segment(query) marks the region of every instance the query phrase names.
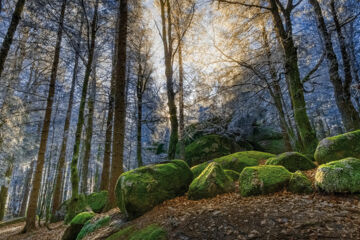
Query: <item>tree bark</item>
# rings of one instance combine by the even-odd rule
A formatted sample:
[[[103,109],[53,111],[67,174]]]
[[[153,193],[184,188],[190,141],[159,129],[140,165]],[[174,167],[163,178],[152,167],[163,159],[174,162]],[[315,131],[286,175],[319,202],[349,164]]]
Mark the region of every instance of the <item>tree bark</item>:
[[[63,29],[63,25],[67,0],[63,0],[62,4],[58,30],[55,50],[54,59],[51,72],[49,90],[44,120],[41,135],[40,145],[38,154],[38,158],[36,166],[35,174],[32,185],[33,187],[30,196],[30,200],[27,212],[26,223],[23,232],[26,232],[35,229],[35,221],[37,205],[41,183],[42,174],[44,165],[44,160],[47,146],[47,142],[50,124],[51,119],[52,107],[54,98],[55,90],[56,79],[59,61],[60,52]]]
[[[21,16],[26,0],[18,0],[15,7],[14,13],[13,13],[11,21],[5,37],[3,41],[2,46],[0,52],[0,76],[1,78],[3,72],[6,59],[11,46],[16,29],[21,19]]]
[[[141,142],[142,136],[142,115],[143,95],[143,79],[141,61],[141,54],[139,49],[139,56],[140,54],[138,61],[139,61],[138,66],[139,67],[138,71],[137,90],[137,159],[138,167],[140,167],[143,165],[142,156],[142,140]]]
[[[19,216],[25,216],[26,210],[28,204],[28,200],[30,188],[31,181],[34,170],[35,165],[35,161],[32,161],[30,165],[30,167],[26,175],[25,180],[24,192],[23,199],[21,205]]]
[[[6,210],[6,204],[8,193],[8,188],[10,183],[9,181],[5,183],[6,184],[1,186],[0,195],[0,221],[2,221],[4,217]],[[5,174],[6,180],[10,180],[11,174],[12,176],[13,166],[11,162]]]
[[[343,124],[347,131],[355,130],[360,128],[360,118],[358,113],[351,100],[350,89],[350,85],[352,81],[351,70],[349,59],[347,53],[346,48],[339,24],[336,15],[335,9],[332,9],[334,19],[336,28],[340,33],[339,38],[344,64],[345,80],[343,85],[339,72],[339,65],[333,46],[332,42],[331,37],[326,26],[325,22],[319,2],[316,0],[309,0],[313,7],[315,12],[318,23],[318,27],[321,34],[324,40],[325,44],[325,48],[327,60],[329,67],[328,71],[329,71],[330,80],[334,88],[334,92],[337,105],[342,118]],[[331,9],[334,7],[332,3]]]
[[[128,0],[120,0],[119,8],[119,12],[118,41],[118,48],[116,52],[116,65],[115,88],[115,103],[113,139],[112,164],[111,165],[111,175],[109,187],[109,207],[116,207],[115,188],[118,178],[123,171],[123,161],[125,130],[126,106],[125,94],[126,80],[126,59],[127,37],[128,11]]]
[[[180,35],[178,33],[178,39],[179,43],[178,51],[179,71],[179,133],[180,153],[180,159],[186,160],[185,159],[185,152],[184,131],[185,128],[184,117],[184,73],[182,55],[182,40]]]

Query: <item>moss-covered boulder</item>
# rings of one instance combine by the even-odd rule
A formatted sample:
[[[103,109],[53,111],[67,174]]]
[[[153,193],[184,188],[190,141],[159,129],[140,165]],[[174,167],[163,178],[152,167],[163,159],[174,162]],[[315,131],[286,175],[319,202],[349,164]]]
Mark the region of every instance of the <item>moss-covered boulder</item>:
[[[224,170],[225,174],[230,177],[233,181],[238,181],[240,174],[240,173],[233,170]]]
[[[100,192],[96,192],[91,194],[86,197],[88,205],[94,212],[99,213],[103,210],[108,200],[108,192],[106,191],[102,191]]]
[[[62,237],[62,240],[76,240],[77,236],[85,224],[85,223],[91,219],[95,216],[95,213],[91,212],[83,212],[78,214],[71,220],[70,225],[65,231]]]
[[[66,206],[66,213],[64,222],[67,224],[78,214],[83,212],[91,210],[89,206],[88,205],[86,198],[84,194],[81,194],[77,196],[77,197],[69,199],[69,200]]]
[[[350,157],[360,158],[360,130],[349,132],[344,134],[326,138],[320,141],[315,152],[314,157],[317,162],[321,164]]]
[[[305,174],[304,175],[301,171],[297,171],[291,176],[288,187],[288,191],[298,194],[308,194],[313,192],[312,184],[310,180],[307,178]]]
[[[278,154],[286,151],[285,142],[284,142],[282,134],[278,131],[270,127],[264,126],[254,126],[253,133],[249,140],[252,141],[254,145],[256,150],[258,150],[268,152],[275,154]]]
[[[304,155],[300,153],[296,152],[286,152],[274,157],[268,159],[265,164],[268,165],[279,165],[283,166],[288,170],[292,172],[294,172],[298,170],[307,170],[315,168],[316,166],[313,162]]]
[[[252,166],[257,166],[259,163],[259,161],[267,159],[276,156],[273,154],[256,151],[242,151],[215,159],[212,161],[208,161],[204,163],[195,166],[191,168],[191,170],[194,174],[194,178],[198,176],[205,169],[209,163],[213,162],[217,162],[221,165],[223,169],[229,170],[233,170],[240,173],[245,167]]]
[[[287,186],[292,174],[287,169],[282,166],[263,165],[261,166],[251,167],[247,167],[242,171],[240,175],[239,182],[240,194],[243,196],[249,196],[265,194],[273,193],[281,190]]]
[[[319,189],[326,192],[331,193],[355,193],[360,192],[360,159],[354,158],[346,158],[341,160],[330,162],[319,166],[316,172],[315,177],[315,186]]]
[[[186,160],[190,166],[193,166],[205,162],[209,160],[233,153],[241,150],[241,147],[234,141],[228,138],[218,135],[207,135],[199,138],[190,144],[185,148],[185,156]]]
[[[105,216],[105,217],[92,221],[92,219],[88,220],[82,228],[80,232],[78,234],[76,240],[80,240],[90,233],[91,233],[103,227],[108,225],[110,222],[110,218],[109,216]]]
[[[235,187],[232,179],[225,173],[220,164],[217,163],[212,161],[198,177],[193,180],[189,187],[188,198],[195,200],[205,198],[210,198],[220,194],[234,191]]]
[[[115,189],[117,200],[117,204],[120,209],[128,218],[132,218],[140,216],[165,200],[170,199],[183,194],[187,191],[189,185],[193,179],[193,175],[187,163],[181,160],[172,160],[172,161],[165,163],[142,167],[123,173],[119,178]]]
[[[106,239],[107,240],[166,240],[167,238],[167,234],[165,230],[161,227],[155,224],[153,224],[139,230],[132,226],[130,226],[121,230],[120,231],[115,233]]]

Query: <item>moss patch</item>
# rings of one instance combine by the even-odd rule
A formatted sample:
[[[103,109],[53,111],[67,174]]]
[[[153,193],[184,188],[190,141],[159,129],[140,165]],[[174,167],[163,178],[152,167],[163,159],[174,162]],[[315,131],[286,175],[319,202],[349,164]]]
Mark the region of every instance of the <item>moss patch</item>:
[[[110,216],[106,216],[93,222],[91,220],[86,222],[85,224],[77,236],[76,240],[80,240],[90,233],[95,231],[109,224],[110,220]]]
[[[235,188],[232,179],[227,175],[225,173],[220,164],[214,162],[209,164],[201,174],[196,178],[193,181],[190,185],[188,193],[188,198],[194,200],[213,197],[219,194],[230,192],[235,190]]]
[[[296,171],[291,177],[289,183],[288,190],[291,192],[299,194],[304,194],[302,193],[308,194],[313,192],[312,184],[310,180],[300,171]]]
[[[100,192],[92,193],[86,197],[88,205],[94,212],[99,213],[103,210],[108,200],[108,192],[106,191],[102,191]]]
[[[70,199],[66,207],[65,223],[67,224],[78,214],[82,212],[88,211],[89,209],[85,196],[86,195],[80,194],[78,197]]]
[[[224,170],[225,174],[230,177],[233,181],[238,181],[239,179],[240,173],[232,170]]]
[[[88,220],[92,219],[95,215],[95,213],[91,212],[83,212],[78,214],[71,220],[70,225],[79,224],[85,224]]]
[[[286,187],[290,179],[292,174],[286,169],[282,166],[262,165],[264,166],[248,167],[244,168],[240,175],[239,181],[240,187],[240,194],[243,196],[248,196],[265,194],[272,193],[279,191],[285,187]]]
[[[319,189],[329,193],[355,193],[360,192],[360,159],[354,158],[347,158],[340,160],[331,162],[319,166],[316,172],[315,179],[315,186]]]
[[[112,235],[105,240],[166,240],[167,238],[167,234],[165,230],[161,227],[157,225],[153,224],[139,230],[135,229],[132,225]]]
[[[121,211],[129,218],[133,218],[141,215],[148,211],[165,200],[170,199],[183,194],[187,191],[189,185],[193,179],[193,175],[188,165],[183,160],[173,160],[167,163],[152,165],[139,168],[123,173],[119,178],[116,187],[117,204]]]
[[[317,162],[321,164],[350,157],[360,158],[360,130],[355,131],[336,136],[326,138],[320,141],[315,152],[314,157]]]
[[[83,227],[85,223],[91,219],[95,216],[95,213],[91,212],[83,212],[78,214],[71,220],[70,225],[65,231],[62,237],[62,240],[76,240],[77,236]]]
[[[283,166],[287,169],[292,172],[294,172],[298,170],[307,170],[315,168],[316,166],[313,162],[304,155],[300,153],[296,152],[287,152],[272,158],[270,158],[266,161],[266,165],[279,165]]]

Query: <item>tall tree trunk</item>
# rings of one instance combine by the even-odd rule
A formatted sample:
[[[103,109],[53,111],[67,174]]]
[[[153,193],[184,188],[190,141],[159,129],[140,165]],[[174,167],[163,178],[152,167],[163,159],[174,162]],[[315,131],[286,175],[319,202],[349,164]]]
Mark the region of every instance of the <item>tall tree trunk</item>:
[[[55,214],[60,206],[61,202],[61,198],[62,188],[61,189],[63,179],[64,171],[65,160],[66,156],[67,142],[69,135],[70,124],[72,112],[74,98],[74,94],[76,83],[78,71],[79,55],[77,50],[75,56],[73,72],[71,86],[69,96],[69,100],[65,120],[63,133],[63,137],[61,145],[59,157],[57,170],[55,180],[55,187],[52,202],[52,214],[51,212],[52,217],[51,221],[53,222],[57,221]],[[77,47],[80,48],[81,35],[83,22],[83,18],[82,20],[80,30],[78,38]]]
[[[119,16],[118,39],[118,48],[116,52],[117,56],[116,61],[115,94],[114,130],[113,137],[113,149],[112,156],[111,175],[109,189],[109,207],[113,207],[116,206],[115,192],[115,188],[118,178],[123,171],[123,161],[125,129],[126,107],[125,93],[126,81],[126,59],[127,37],[128,11],[128,4],[127,0],[120,0],[118,18]]]
[[[2,72],[3,72],[6,59],[11,46],[16,29],[21,19],[21,16],[24,6],[26,0],[18,0],[15,7],[14,13],[13,13],[11,21],[5,37],[3,41],[2,46],[0,50],[0,77],[2,76]]]
[[[2,221],[4,217],[6,208],[6,202],[8,194],[8,189],[10,181],[10,178],[12,174],[13,168],[13,166],[11,162],[5,174],[6,181],[4,185],[1,186],[0,195],[0,221]]]
[[[44,161],[46,150],[49,130],[51,118],[52,108],[54,98],[55,90],[56,79],[60,53],[62,36],[63,30],[63,25],[65,13],[66,4],[67,0],[63,0],[62,4],[58,30],[55,50],[54,59],[51,72],[49,90],[44,120],[41,135],[40,145],[38,154],[38,158],[36,166],[35,174],[32,185],[33,187],[30,196],[30,200],[27,212],[26,223],[23,232],[26,232],[36,228],[35,221],[37,205],[41,183],[42,174],[44,165]]]
[[[96,56],[94,62],[93,60],[92,79],[89,92],[88,103],[88,113],[87,126],[85,132],[86,132],[86,136],[84,146],[85,144],[85,149],[82,168],[81,192],[86,194],[88,189],[87,187],[88,183],[88,176],[89,164],[91,152],[91,145],[93,133],[93,127],[94,107],[96,95]]]
[[[289,90],[294,113],[294,118],[302,141],[304,145],[304,152],[310,154],[314,152],[317,146],[318,141],[315,132],[312,128],[307,114],[303,88],[303,85],[301,81],[298,65],[297,49],[294,43],[292,33],[291,10],[293,9],[293,5],[289,5],[286,9],[283,10],[283,17],[280,15],[278,6],[276,0],[269,0],[271,6],[271,10],[276,30],[281,42],[285,56],[285,65],[286,75],[288,79]],[[283,18],[285,22],[285,27],[283,23]]]
[[[98,0],[96,0],[93,19],[91,25],[91,35],[88,58],[86,66],[83,84],[81,97],[79,109],[78,118],[76,129],[74,148],[73,152],[73,156],[71,164],[71,177],[72,195],[72,199],[76,199],[79,194],[79,176],[77,166],[78,168],[78,163],[80,148],[80,144],[82,132],[84,121],[84,115],[86,98],[89,80],[92,69],[92,64],[94,56],[96,36],[98,15]]]
[[[346,48],[343,37],[338,36],[341,43],[341,51],[343,55],[345,78],[344,85],[339,73],[339,65],[333,46],[332,42],[331,37],[326,26],[325,22],[319,2],[316,0],[309,0],[313,7],[315,12],[318,23],[318,27],[323,38],[325,43],[325,47],[326,55],[329,67],[329,74],[331,83],[333,84],[335,97],[338,108],[341,115],[344,126],[347,131],[355,130],[360,128],[360,118],[358,113],[351,100],[350,91],[350,86],[352,79],[351,73],[351,69],[347,53]],[[339,24],[337,20],[335,10],[332,10],[333,14],[335,14],[334,19],[337,30],[341,31]]]
[[[30,165],[30,167],[27,173],[25,178],[24,191],[23,199],[21,205],[19,216],[25,216],[26,210],[28,204],[28,200],[30,188],[31,181],[34,170],[35,165],[35,161],[32,161]]]
[[[180,153],[180,159],[186,160],[185,159],[185,151],[184,132],[185,128],[184,117],[184,84],[183,86],[184,80],[184,73],[182,55],[182,40],[180,35],[178,33],[178,39],[179,43],[178,52],[179,72],[179,133]]]
[[[139,56],[139,67],[138,72],[137,91],[137,159],[138,167],[140,167],[143,165],[142,156],[142,140],[141,142],[142,136],[142,117],[143,97],[143,79],[141,61],[141,57]],[[140,55],[141,53],[138,54]]]

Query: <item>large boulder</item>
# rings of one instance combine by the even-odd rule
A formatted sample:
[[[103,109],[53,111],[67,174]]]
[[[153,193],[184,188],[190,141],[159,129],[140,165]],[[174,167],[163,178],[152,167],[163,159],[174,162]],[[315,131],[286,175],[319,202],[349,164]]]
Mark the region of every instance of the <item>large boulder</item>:
[[[103,227],[107,226],[110,222],[110,217],[108,216],[104,216],[106,217],[99,218],[97,219],[93,218],[87,221],[84,225],[81,230],[77,235],[76,240],[80,240],[84,238],[87,235]]]
[[[106,240],[166,240],[167,238],[167,234],[165,230],[162,227],[155,224],[152,224],[142,229],[138,229],[133,226],[130,226],[123,229],[111,235],[110,237],[106,238]]]
[[[314,156],[316,161],[321,164],[350,157],[360,158],[360,130],[349,132],[344,134],[326,138],[320,141],[315,152]]]
[[[198,177],[193,180],[189,187],[188,198],[195,200],[205,198],[210,198],[220,194],[234,191],[235,187],[232,179],[225,173],[220,164],[213,162],[208,165],[205,169]]]
[[[81,194],[73,198],[70,198],[66,205],[66,213],[64,221],[67,225],[77,214],[87,211],[90,211],[91,209],[88,205],[86,198],[84,194]]]
[[[287,186],[290,179],[292,175],[287,169],[282,166],[263,165],[261,166],[251,167],[247,167],[242,171],[240,175],[239,182],[240,194],[243,196],[249,196],[265,194],[272,193],[279,191],[283,189]]]
[[[233,170],[224,170],[225,174],[231,178],[234,182],[238,181],[240,174],[240,173]]]
[[[187,191],[189,185],[193,179],[193,175],[187,163],[181,160],[173,160],[169,162],[139,168],[123,173],[119,178],[115,189],[117,200],[117,204],[123,214],[124,213],[129,219],[140,216],[165,200],[170,199],[183,194]]]
[[[207,135],[199,138],[190,144],[185,148],[185,158],[189,165],[192,166],[205,162],[209,160],[233,153],[241,150],[241,147],[234,141],[230,139],[223,136],[217,135]]]
[[[274,157],[270,158],[266,161],[266,165],[279,165],[283,166],[288,170],[292,172],[294,172],[298,170],[307,170],[315,168],[316,166],[312,161],[302,154],[297,152],[286,152]]]
[[[288,187],[288,191],[298,194],[308,194],[313,192],[312,184],[310,180],[307,178],[305,174],[304,175],[301,171],[297,171],[291,176]]]
[[[269,152],[274,154],[278,154],[286,151],[285,144],[282,134],[278,131],[270,127],[264,126],[254,126],[253,133],[251,137],[250,136],[250,140],[254,143],[255,149],[262,151]]]
[[[194,177],[196,177],[207,167],[209,163],[213,162],[217,162],[221,165],[223,169],[229,170],[233,170],[240,173],[245,167],[252,166],[257,166],[259,163],[259,161],[267,159],[271,157],[274,157],[275,155],[268,153],[256,151],[242,151],[215,159],[213,161],[209,161],[195,166],[191,168],[192,171],[194,175]]]
[[[108,192],[106,191],[102,191],[100,192],[96,192],[86,196],[87,202],[90,208],[96,213],[100,213],[104,209],[106,204],[107,204],[108,198]]]
[[[354,158],[346,158],[341,160],[330,162],[319,166],[316,172],[315,179],[315,186],[319,189],[329,193],[351,193],[360,192],[360,159]]]
[[[62,237],[62,240],[76,240],[77,238],[77,236],[85,224],[85,223],[91,219],[95,216],[95,213],[91,212],[83,212],[78,214],[71,220],[70,225],[65,231]]]

